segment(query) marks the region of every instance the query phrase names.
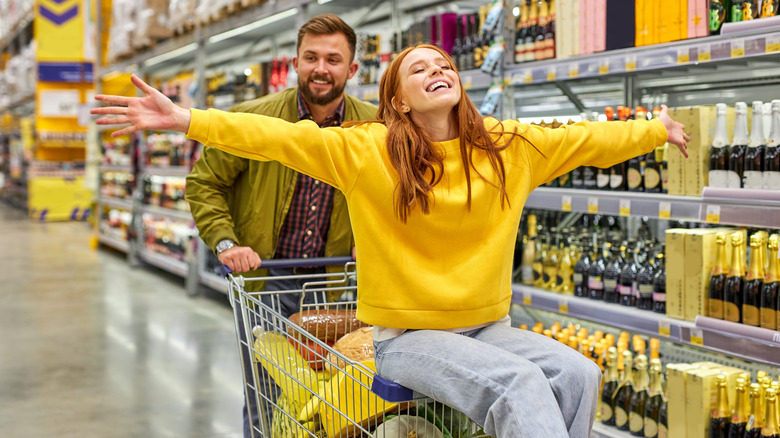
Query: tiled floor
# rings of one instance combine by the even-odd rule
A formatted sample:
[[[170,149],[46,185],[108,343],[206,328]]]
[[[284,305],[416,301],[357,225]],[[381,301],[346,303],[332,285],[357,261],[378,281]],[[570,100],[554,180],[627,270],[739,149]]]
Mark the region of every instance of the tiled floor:
[[[223,295],[216,293],[195,299],[186,297],[182,280],[147,267],[130,268],[121,254],[107,249],[91,250],[89,243],[94,231],[84,223],[33,223],[21,212],[0,202],[0,436],[13,438],[40,437],[189,437],[241,437],[241,375],[231,310]]]

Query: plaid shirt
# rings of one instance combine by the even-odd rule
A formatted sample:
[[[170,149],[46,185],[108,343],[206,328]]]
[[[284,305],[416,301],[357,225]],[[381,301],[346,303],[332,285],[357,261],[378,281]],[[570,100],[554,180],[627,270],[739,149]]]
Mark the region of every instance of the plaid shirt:
[[[322,257],[324,253],[326,238],[330,223],[334,188],[299,172],[297,178],[290,209],[281,229],[275,258],[301,258]],[[328,117],[319,125],[320,127],[339,126],[343,122],[345,104],[343,97],[335,113]],[[312,120],[313,117],[299,90],[298,95],[298,112],[300,120]]]

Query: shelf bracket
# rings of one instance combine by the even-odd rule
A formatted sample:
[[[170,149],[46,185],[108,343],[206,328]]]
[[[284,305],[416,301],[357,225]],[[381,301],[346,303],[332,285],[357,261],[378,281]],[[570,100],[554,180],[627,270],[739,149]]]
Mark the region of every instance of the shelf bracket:
[[[576,96],[568,85],[563,82],[557,81],[553,81],[554,85],[568,98],[577,109],[580,113],[588,111],[584,105],[580,99]]]

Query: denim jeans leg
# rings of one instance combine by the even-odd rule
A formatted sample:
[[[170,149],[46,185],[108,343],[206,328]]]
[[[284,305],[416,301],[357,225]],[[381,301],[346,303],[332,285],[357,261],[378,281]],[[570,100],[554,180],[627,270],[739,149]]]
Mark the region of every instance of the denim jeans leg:
[[[411,331],[376,345],[375,354],[378,374],[460,410],[483,426],[486,432],[499,438],[518,437],[587,437],[594,412],[599,378],[598,367],[576,360],[577,352],[545,337],[504,326],[495,326],[462,335],[439,331],[425,330]],[[582,408],[588,413],[562,412],[579,403],[582,393],[563,394],[564,401],[560,400],[563,381],[576,380],[581,376],[588,378],[578,386],[587,388]],[[563,379],[564,371],[542,369],[554,362],[559,369],[586,368],[585,372],[573,371],[578,377]],[[537,362],[524,355],[528,351],[535,351],[530,357]]]

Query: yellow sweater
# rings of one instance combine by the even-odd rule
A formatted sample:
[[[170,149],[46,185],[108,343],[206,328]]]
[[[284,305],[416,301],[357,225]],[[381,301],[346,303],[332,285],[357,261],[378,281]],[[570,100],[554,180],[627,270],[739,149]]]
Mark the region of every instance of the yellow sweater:
[[[339,188],[346,195],[358,254],[358,318],[371,325],[408,329],[448,329],[478,325],[497,320],[507,315],[510,306],[512,258],[522,210],[529,193],[536,187],[581,165],[606,167],[650,151],[667,141],[666,129],[660,121],[644,122],[581,123],[556,129],[545,129],[509,121],[502,122],[506,131],[516,128],[525,138],[517,138],[503,153],[506,170],[506,184],[511,206],[501,209],[499,192],[472,172],[472,204],[470,212],[466,207],[467,192],[457,139],[434,144],[446,152],[443,178],[433,191],[434,202],[429,215],[413,210],[404,225],[394,214],[394,191],[399,180],[386,152],[387,126],[375,123],[346,128],[319,128],[312,120],[293,123],[258,115],[193,110],[188,137],[245,158],[276,161]],[[489,160],[477,150],[474,154],[474,164],[482,175],[492,175]],[[484,121],[489,131],[497,122],[489,118]]]

